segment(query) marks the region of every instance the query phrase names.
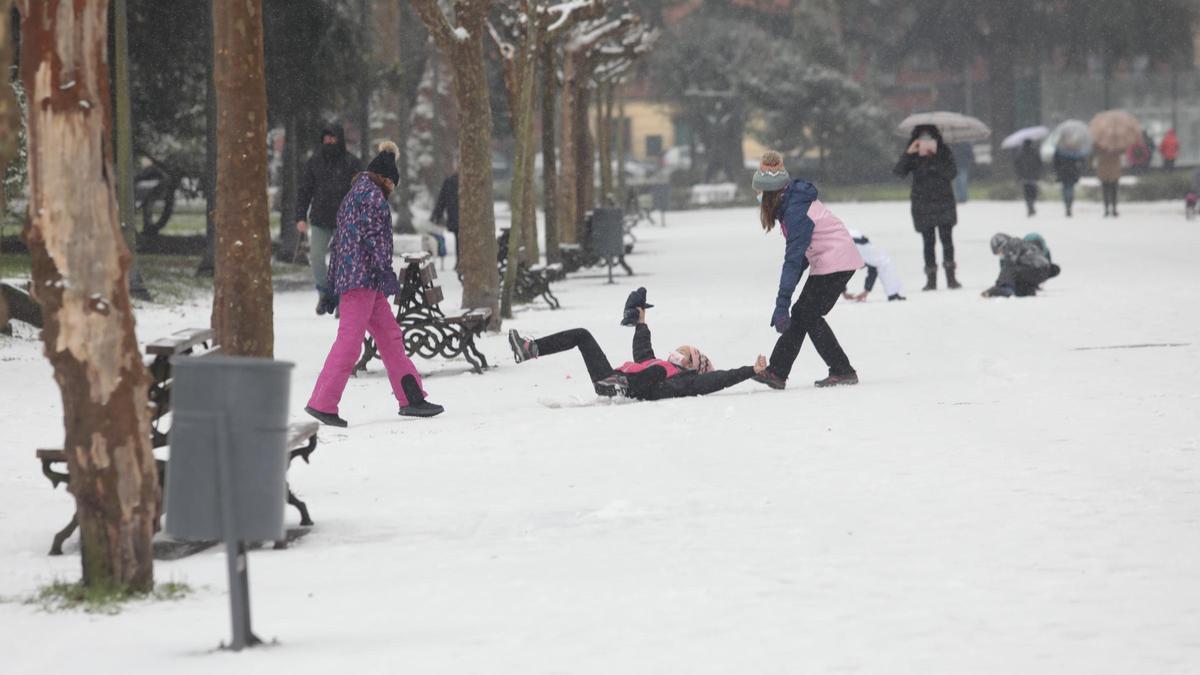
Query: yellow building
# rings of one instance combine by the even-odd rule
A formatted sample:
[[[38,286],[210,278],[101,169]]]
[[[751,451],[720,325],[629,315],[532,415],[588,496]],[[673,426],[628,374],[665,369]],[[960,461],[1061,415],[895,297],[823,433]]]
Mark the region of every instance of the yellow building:
[[[624,108],[626,131],[626,137],[629,141],[628,152],[632,158],[642,161],[650,161],[657,160],[665,150],[675,146],[687,145],[690,141],[686,136],[687,130],[674,122],[673,105],[640,99],[625,100]],[[747,158],[756,158],[766,149],[763,145],[748,135],[743,142],[743,152]]]

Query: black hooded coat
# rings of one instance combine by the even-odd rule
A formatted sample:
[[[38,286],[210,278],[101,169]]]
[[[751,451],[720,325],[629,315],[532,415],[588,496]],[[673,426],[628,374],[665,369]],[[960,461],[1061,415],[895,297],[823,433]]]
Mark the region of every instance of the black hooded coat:
[[[937,141],[938,151],[932,156],[920,157],[916,154],[902,154],[894,170],[895,174],[903,179],[912,173],[911,210],[915,231],[924,232],[940,227],[951,227],[957,224],[956,200],[953,190],[953,181],[958,172],[954,155],[935,126],[918,126],[913,131],[908,146],[926,131]]]
[[[321,145],[306,162],[299,182],[296,220],[306,220],[311,226],[329,230],[336,230],[336,216],[342,200],[349,191],[354,177],[362,170],[362,161],[346,149],[344,129],[339,125],[331,125],[322,129],[321,136],[332,135],[339,139],[335,145]]]

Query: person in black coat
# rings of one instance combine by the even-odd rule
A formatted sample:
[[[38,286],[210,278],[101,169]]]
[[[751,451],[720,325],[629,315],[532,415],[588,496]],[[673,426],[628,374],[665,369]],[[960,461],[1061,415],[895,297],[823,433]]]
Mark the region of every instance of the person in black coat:
[[[695,347],[682,345],[664,359],[657,358],[653,350],[650,330],[645,322],[645,307],[638,307],[632,347],[633,360],[614,368],[590,332],[582,328],[572,329],[534,340],[522,336],[515,330],[509,331],[509,342],[517,363],[575,349],[580,351],[596,393],[602,396],[622,396],[642,400],[654,400],[705,395],[728,388],[751,378],[766,369],[766,357],[760,354],[754,366],[745,366],[730,370],[714,370],[710,360]]]
[[[1072,212],[1075,186],[1081,178],[1083,160],[1066,154],[1056,149],[1053,159],[1053,166],[1057,179],[1062,185],[1062,197],[1065,207],[1067,217],[1072,217]]]
[[[1035,205],[1038,195],[1038,181],[1042,178],[1044,167],[1039,151],[1032,140],[1026,139],[1014,160],[1015,175],[1022,181],[1025,201],[1027,206],[1027,215],[1031,217],[1037,213]]]
[[[336,216],[343,199],[350,189],[352,180],[363,168],[361,160],[346,149],[344,131],[340,125],[330,123],[321,130],[322,145],[309,159],[303,168],[298,188],[296,212],[296,228],[300,233],[308,232],[310,243],[310,263],[319,296],[317,314],[332,313],[337,298],[329,287],[326,261],[330,241],[337,227]]]
[[[456,259],[455,264],[457,268],[461,248],[459,244],[459,175],[456,171],[443,181],[431,218],[433,223],[443,226],[455,236]]]
[[[957,172],[956,159],[935,125],[919,125],[913,129],[909,144],[896,165],[893,173],[902,178],[912,174],[911,209],[914,227],[923,237],[925,270],[927,282],[923,290],[936,290],[937,283],[936,240],[941,239],[947,287],[954,289],[961,287],[956,278],[952,229],[957,223],[956,202],[952,184]]]

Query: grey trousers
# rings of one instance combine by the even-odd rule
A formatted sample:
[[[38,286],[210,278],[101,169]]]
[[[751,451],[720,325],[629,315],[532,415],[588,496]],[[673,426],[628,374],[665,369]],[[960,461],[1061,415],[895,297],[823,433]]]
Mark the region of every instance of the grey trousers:
[[[327,258],[329,250],[329,244],[334,232],[323,228],[315,227],[309,227],[310,250],[309,257],[315,284],[318,289],[328,289],[328,275]]]

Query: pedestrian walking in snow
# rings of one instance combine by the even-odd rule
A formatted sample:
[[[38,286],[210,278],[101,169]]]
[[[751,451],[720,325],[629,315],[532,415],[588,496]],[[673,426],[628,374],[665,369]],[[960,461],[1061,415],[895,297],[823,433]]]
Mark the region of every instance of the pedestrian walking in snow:
[[[1179,154],[1180,146],[1177,133],[1173,127],[1167,131],[1159,145],[1159,152],[1163,160],[1163,168],[1169,171],[1173,170]]]
[[[1025,140],[1014,160],[1015,173],[1022,183],[1024,197],[1027,207],[1027,216],[1031,217],[1036,214],[1036,202],[1038,195],[1038,183],[1042,177],[1044,166],[1038,149],[1031,140]]]
[[[752,377],[766,367],[765,356],[759,355],[754,366],[746,366],[730,370],[715,370],[709,358],[694,346],[680,346],[664,359],[656,358],[651,341],[651,332],[645,321],[646,306],[642,288],[641,304],[631,308],[636,314],[632,351],[633,360],[615,368],[590,332],[582,328],[570,329],[535,340],[522,336],[515,330],[509,331],[509,342],[517,363],[577,349],[581,354],[596,393],[606,397],[622,396],[642,400],[652,400],[705,395],[731,387]]]
[[[459,241],[459,174],[455,172],[446,178],[442,183],[434,209],[431,215],[431,219],[433,223],[441,226],[454,235],[456,253],[455,264],[456,270],[459,264],[461,247]]]
[[[1056,176],[1062,187],[1062,197],[1067,217],[1072,217],[1075,187],[1081,177],[1083,160],[1056,149],[1053,159],[1053,166]]]
[[[1119,182],[1122,171],[1122,152],[1116,151],[1097,149],[1095,156],[1096,173],[1101,183],[1105,211],[1104,216],[1118,217],[1117,211]]]
[[[922,290],[929,291],[937,289],[937,264],[935,246],[938,238],[942,242],[943,264],[948,288],[955,289],[962,287],[956,279],[956,265],[954,257],[953,228],[957,223],[957,212],[952,183],[958,172],[954,156],[935,125],[921,125],[914,128],[909,144],[894,169],[894,173],[902,178],[912,175],[911,210],[915,230],[923,237],[925,273],[927,281]]]
[[[953,181],[953,186],[956,202],[960,204],[968,202],[969,196],[970,175],[975,166],[975,156],[972,142],[963,141],[951,144],[951,152],[956,161],[957,173]]]
[[[369,332],[378,348],[402,416],[432,417],[444,411],[443,407],[427,401],[418,371],[405,352],[403,333],[391,312],[387,297],[400,292],[400,284],[393,268],[393,245],[390,212],[387,200],[399,177],[396,162],[398,150],[394,143],[384,142],[366,170],[356,177],[337,214],[337,230],[331,243],[330,277],[332,290],[338,297],[339,323],[338,331],[305,411],[327,425],[345,427],[348,423],[339,416],[339,403],[360,353],[365,334]]]
[[[337,298],[329,286],[326,260],[330,241],[337,226],[337,214],[343,199],[350,189],[352,180],[362,169],[361,160],[346,150],[343,127],[331,123],[321,130],[322,145],[309,159],[303,168],[297,192],[296,227],[299,232],[308,233],[310,244],[309,256],[311,269],[318,294],[317,315],[332,313]]]
[[[1022,240],[1003,233],[997,233],[992,238],[990,244],[992,253],[1000,257],[1000,273],[994,285],[982,293],[983,297],[1035,296],[1042,283],[1051,278],[1058,276],[1061,270],[1058,265],[1052,263],[1049,249],[1043,237],[1033,232]]]
[[[864,262],[844,224],[819,200],[816,187],[804,180],[792,180],[779,153],[767,150],[752,180],[753,189],[759,193],[761,227],[769,233],[778,222],[786,242],[784,261],[775,306],[770,323],[780,334],[766,370],[754,376],[756,380],[776,389],[783,389],[806,336],[810,337],[816,350],[829,368],[829,376],[814,383],[819,387],[858,383],[857,374],[824,317],[830,312],[856,270],[864,266]],[[796,302],[792,305],[792,297],[802,275],[811,266],[809,276]]]
[[[899,274],[887,253],[874,244],[863,234],[856,230],[847,228],[859,253],[866,265],[867,273],[863,291],[857,295],[844,290],[843,295],[845,299],[860,302],[865,301],[868,295],[872,291],[877,278],[881,279],[888,301],[904,301],[902,283]]]

